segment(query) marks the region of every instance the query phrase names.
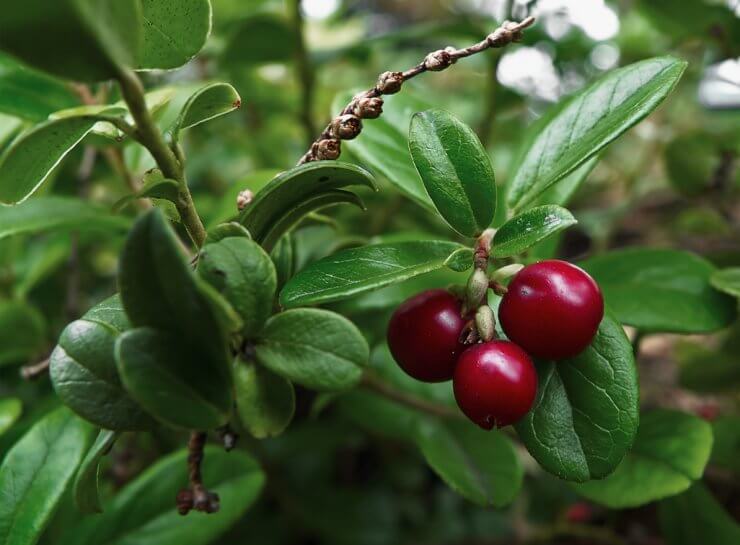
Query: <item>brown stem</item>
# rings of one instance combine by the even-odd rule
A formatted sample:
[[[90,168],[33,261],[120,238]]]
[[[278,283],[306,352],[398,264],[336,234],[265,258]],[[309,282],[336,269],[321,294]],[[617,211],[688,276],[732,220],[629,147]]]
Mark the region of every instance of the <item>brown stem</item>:
[[[188,454],[189,489],[183,489],[178,492],[176,500],[178,511],[181,515],[186,515],[192,510],[208,513],[216,513],[220,507],[218,495],[207,490],[203,483],[201,467],[204,456],[204,449],[207,437],[206,432],[192,431],[188,444]]]
[[[48,373],[49,369],[50,362],[50,358],[47,358],[35,364],[23,366],[20,370],[20,374],[23,379],[30,381],[35,380]]]
[[[397,389],[388,383],[369,373],[365,373],[362,378],[361,385],[369,390],[398,403],[422,412],[443,418],[451,418],[458,419],[463,417],[462,413],[450,407],[430,402]]]
[[[361,119],[379,117],[382,101],[369,107],[361,104],[374,99],[378,100],[384,95],[393,94],[399,91],[403,83],[427,71],[440,71],[446,69],[458,60],[481,52],[491,48],[499,48],[521,39],[523,30],[534,23],[534,17],[529,17],[518,23],[506,21],[482,41],[462,49],[448,48],[432,52],[419,64],[403,72],[386,72],[381,74],[376,85],[372,88],[355,96],[335,119],[323,131],[300,160],[298,164],[324,159],[337,159],[341,153],[340,140],[355,138],[361,130]],[[342,121],[348,122],[348,118],[354,124],[350,127],[343,125]]]

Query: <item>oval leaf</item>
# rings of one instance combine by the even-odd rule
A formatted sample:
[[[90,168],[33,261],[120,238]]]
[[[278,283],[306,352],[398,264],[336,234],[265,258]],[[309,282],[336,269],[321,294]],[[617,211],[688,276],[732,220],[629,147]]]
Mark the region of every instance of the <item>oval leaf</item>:
[[[442,241],[409,241],[354,248],[342,251],[313,263],[305,268],[288,282],[280,293],[280,302],[285,308],[340,300],[445,267],[448,258],[463,247],[457,243]]]
[[[726,269],[718,270],[713,273],[710,278],[710,282],[714,288],[733,296],[740,298],[740,268],[728,268]]]
[[[554,205],[546,205],[530,209],[507,221],[494,235],[492,250],[492,256],[498,258],[510,257],[521,253],[549,237],[577,223],[577,221],[567,209]]]
[[[99,465],[101,458],[109,452],[118,436],[119,432],[108,430],[101,430],[97,438],[83,460],[77,473],[74,484],[73,491],[76,507],[82,514],[101,513],[102,511],[98,491]]]
[[[670,57],[659,57],[635,63],[611,72],[558,107],[554,115],[548,116],[547,121],[529,145],[508,188],[507,205],[514,210],[521,210],[542,192],[572,171],[654,110],[673,89],[686,67],[686,62]]]
[[[3,399],[0,399],[0,435],[6,432],[15,422],[20,416],[22,412],[22,403],[20,399],[14,398],[7,398]]]
[[[361,379],[362,369],[369,360],[369,348],[363,336],[353,323],[336,313],[318,309],[295,309],[275,315],[266,324],[261,340],[255,348],[258,361],[276,373],[292,381],[312,389],[331,391],[347,389],[355,385]]]
[[[412,116],[409,132],[409,147],[414,164],[435,207],[451,227],[464,236],[476,237],[492,223],[496,207],[496,189],[493,170],[486,152],[473,130],[448,112],[441,110],[429,110]]]
[[[712,289],[709,280],[715,269],[712,264],[698,256],[685,251],[639,248],[608,252],[579,264],[596,279],[604,294],[605,300],[618,320],[646,332],[702,333],[719,330],[732,323],[736,316],[736,300]]]
[[[292,384],[287,380],[262,366],[240,360],[236,360],[234,364],[234,375],[236,410],[241,423],[251,435],[257,438],[262,438],[276,436],[283,432],[291,422],[295,411],[295,393]]]
[[[234,87],[226,83],[214,83],[201,88],[190,97],[183,107],[171,130],[174,139],[178,140],[180,131],[193,127],[226,114],[241,107],[241,98]]]
[[[543,468],[563,479],[580,482],[596,478],[602,478],[614,471],[633,444],[638,425],[638,384],[632,348],[619,323],[609,316],[605,316],[591,345],[576,357],[556,362],[537,362],[539,382],[538,392],[532,409],[515,427],[526,447]]]
[[[712,451],[712,430],[708,423],[694,416],[676,411],[656,410],[643,415],[633,448],[613,473],[604,479],[571,485],[578,493],[593,501],[615,509],[635,507],[666,497],[677,494],[689,488],[693,482],[701,478]]]

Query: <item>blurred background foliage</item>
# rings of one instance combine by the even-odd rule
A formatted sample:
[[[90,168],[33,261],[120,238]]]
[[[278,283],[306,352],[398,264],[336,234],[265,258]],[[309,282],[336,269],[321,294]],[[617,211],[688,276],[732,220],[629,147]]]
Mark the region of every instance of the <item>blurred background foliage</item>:
[[[338,249],[370,241],[446,237],[450,233],[437,217],[397,191],[386,179],[399,173],[377,170],[367,156],[379,153],[390,165],[398,149],[373,148],[372,131],[392,131],[393,120],[403,127],[402,101],[420,101],[448,109],[475,128],[490,153],[499,186],[507,181],[527,128],[557,101],[615,67],[656,55],[672,54],[690,62],[685,75],[665,105],[609,148],[570,202],[579,226],[531,256],[552,255],[574,260],[628,244],[690,249],[722,267],[740,267],[740,5],[736,0],[527,0],[213,0],[213,31],[203,52],[181,70],[145,73],[148,88],[170,87],[174,97],[159,114],[160,126],[167,126],[189,94],[205,81],[230,81],[244,99],[240,111],[190,131],[184,143],[191,188],[207,226],[232,217],[239,190],[258,189],[279,171],[292,167],[337,108],[336,97],[372,86],[379,72],[409,68],[430,51],[447,45],[464,46],[481,39],[506,18],[539,17],[521,44],[466,59],[444,73],[420,76],[386,101],[386,126],[366,131],[342,156],[370,167],[379,178],[381,192],[363,195],[369,212],[346,208],[312,218],[273,254],[295,270]],[[583,503],[569,486],[525,462],[525,491],[505,511],[477,508],[451,491],[426,467],[416,449],[403,441],[402,414],[359,392],[335,399],[298,390],[298,416],[285,436],[257,443],[243,438],[265,463],[269,484],[259,503],[217,543],[301,544],[511,543],[525,535],[549,543],[662,543],[660,524],[676,526],[668,514],[659,518],[655,504],[621,512]],[[18,366],[46,357],[62,327],[115,289],[116,265],[125,230],[96,230],[94,224],[83,231],[0,238],[0,394],[21,398],[24,411],[17,424],[0,435],[0,453],[57,403],[47,380],[31,384],[18,379]],[[740,329],[700,338],[654,335],[642,340],[639,362],[644,406],[681,408],[714,420],[716,448],[706,481],[731,518],[740,519],[738,394],[740,385]],[[119,180],[123,168],[137,178],[154,165],[140,147],[118,144],[105,150],[93,135],[61,164],[39,195],[80,195],[108,209],[127,194]],[[382,342],[387,317],[396,303],[417,290],[460,280],[450,271],[436,273],[335,306],[359,324],[375,348],[372,366],[392,373]],[[105,487],[110,493],[129,481],[160,454],[178,447],[182,438],[164,432],[154,437],[125,435],[105,462]],[[74,91],[37,81],[37,90],[53,111],[80,103]],[[0,114],[0,150],[31,120],[20,104],[17,115]],[[44,542],[52,543],[73,506],[60,510]],[[103,156],[88,173],[84,159],[92,148]],[[421,393],[450,403],[450,393],[428,388]],[[593,536],[578,529],[583,518],[592,523]],[[103,84],[94,92],[109,95],[116,90]],[[702,371],[710,360],[716,365],[713,375]],[[7,67],[0,55],[0,74]]]

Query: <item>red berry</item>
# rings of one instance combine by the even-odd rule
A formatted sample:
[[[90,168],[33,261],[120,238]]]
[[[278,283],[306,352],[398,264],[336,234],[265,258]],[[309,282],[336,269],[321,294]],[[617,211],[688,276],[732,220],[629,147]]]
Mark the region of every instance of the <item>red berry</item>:
[[[387,337],[389,348],[395,360],[406,373],[417,380],[428,382],[441,382],[452,378],[457,357],[464,347],[458,339],[466,322],[461,315],[461,303],[450,293],[441,289],[424,291],[412,297],[399,306],[392,316],[388,326]]]
[[[499,308],[499,317],[502,327],[508,338],[532,355],[539,358],[559,360],[577,355],[589,345],[595,335],[604,313],[603,297],[598,286],[591,276],[578,267],[563,261],[547,260],[523,268],[512,280]]]
[[[565,512],[565,518],[568,522],[575,523],[584,523],[590,521],[593,516],[593,509],[590,504],[583,502],[577,502],[570,505]]]
[[[531,409],[537,390],[537,377],[535,368],[528,355],[518,346],[508,341],[495,340],[490,342],[474,345],[464,351],[458,360],[453,379],[453,387],[456,400],[463,413],[482,428],[490,430],[495,426],[502,427],[517,422]]]

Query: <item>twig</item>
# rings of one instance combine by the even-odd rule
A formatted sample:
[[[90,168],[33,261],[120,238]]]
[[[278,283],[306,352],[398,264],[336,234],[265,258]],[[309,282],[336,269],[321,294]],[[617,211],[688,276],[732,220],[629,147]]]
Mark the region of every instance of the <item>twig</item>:
[[[518,23],[507,21],[480,42],[466,48],[460,49],[449,47],[429,53],[421,63],[403,72],[383,72],[374,87],[355,96],[336,118],[328,125],[300,160],[299,164],[319,160],[330,160],[337,159],[341,153],[341,141],[355,138],[362,130],[362,119],[371,119],[379,117],[382,113],[383,95],[394,94],[401,90],[403,83],[427,71],[443,71],[458,60],[481,52],[491,48],[499,48],[521,39],[523,30],[534,23],[534,17],[529,17]]]
[[[21,367],[20,372],[21,377],[25,380],[31,381],[35,380],[48,373],[49,369],[50,362],[50,358],[46,358],[38,363]]]
[[[107,161],[113,170],[116,171],[123,180],[127,187],[133,194],[137,194],[141,188],[141,185],[124,161],[123,154],[120,148],[114,147],[104,148],[103,153]],[[142,210],[147,210],[153,207],[152,203],[147,199],[136,199],[136,205]]]
[[[204,456],[204,448],[207,437],[206,432],[193,431],[190,436],[188,447],[189,452],[188,459],[189,480],[190,488],[179,490],[176,500],[178,511],[181,515],[186,515],[192,510],[208,513],[215,513],[220,509],[219,496],[215,493],[208,491],[203,484],[201,467]]]
[[[313,119],[313,110],[315,79],[312,64],[306,47],[304,31],[304,18],[301,8],[302,0],[291,0],[290,4],[292,24],[296,38],[295,53],[296,69],[300,85],[301,99],[300,112],[299,116],[306,133],[306,139],[310,146],[317,129]]]
[[[443,418],[450,418],[459,419],[463,417],[462,413],[455,409],[442,405],[427,401],[397,389],[386,382],[369,373],[365,373],[362,378],[361,385],[366,388],[384,397],[401,404],[419,411]]]

